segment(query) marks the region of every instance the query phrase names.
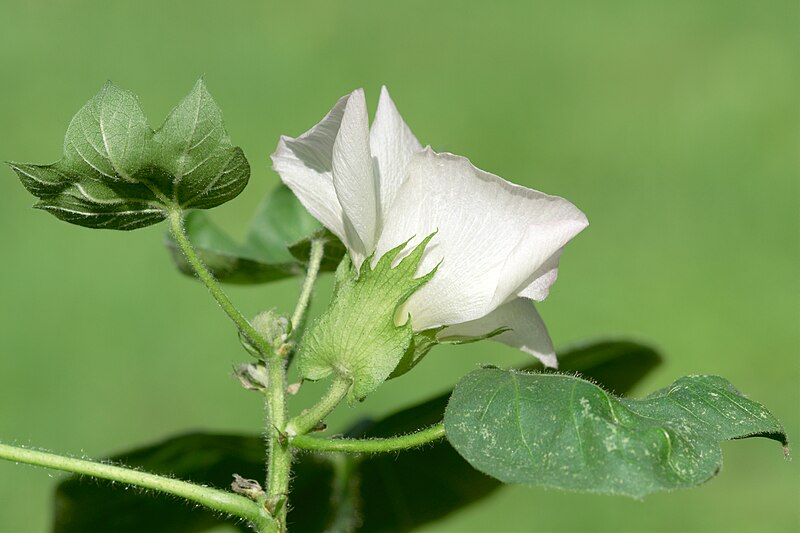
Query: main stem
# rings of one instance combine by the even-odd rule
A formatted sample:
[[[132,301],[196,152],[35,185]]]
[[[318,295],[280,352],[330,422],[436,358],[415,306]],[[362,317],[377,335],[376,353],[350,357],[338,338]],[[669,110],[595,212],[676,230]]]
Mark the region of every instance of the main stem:
[[[261,532],[274,531],[274,523],[263,507],[254,501],[240,495],[187,482],[127,468],[75,458],[67,457],[41,451],[0,444],[0,458],[21,463],[50,468],[109,480],[170,494],[205,506],[219,512],[236,516],[248,520]]]
[[[278,532],[282,533],[286,531],[286,522],[291,465],[291,452],[285,438],[285,430],[287,415],[287,411],[285,399],[286,393],[286,368],[285,359],[275,354],[267,358],[267,364],[270,386],[265,392],[267,419],[266,433],[268,450],[267,467],[267,503],[276,522]]]
[[[278,353],[271,352],[265,356],[271,386],[265,391],[267,422],[266,432],[268,447],[267,482],[267,504],[275,521],[277,531],[282,533],[286,532],[286,523],[291,465],[291,450],[289,446],[286,433],[288,414],[286,403],[286,374],[287,360]],[[309,262],[306,276],[297,305],[291,319],[292,335],[296,335],[301,329],[319,272],[324,250],[324,242],[316,239],[312,241]]]

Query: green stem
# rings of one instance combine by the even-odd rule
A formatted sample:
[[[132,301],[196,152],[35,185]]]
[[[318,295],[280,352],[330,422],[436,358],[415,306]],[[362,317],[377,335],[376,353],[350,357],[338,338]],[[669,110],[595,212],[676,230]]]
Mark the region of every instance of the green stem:
[[[182,212],[178,209],[172,209],[169,214],[170,230],[175,240],[199,279],[205,284],[211,294],[228,316],[235,324],[239,330],[265,358],[272,353],[273,349],[233,304],[213,276],[200,259],[186,234],[183,222]]]
[[[306,410],[290,420],[286,427],[286,433],[290,438],[307,433],[316,427],[344,398],[348,392],[352,384],[352,380],[342,377],[336,377],[333,381],[328,391],[320,400],[317,404]]]
[[[444,424],[440,423],[416,433],[388,438],[376,439],[330,439],[299,435],[290,438],[289,442],[292,447],[308,450],[330,452],[359,453],[380,453],[397,451],[417,447],[440,439],[445,436]]]
[[[288,414],[286,404],[286,368],[292,351],[285,353],[287,359],[282,358],[280,353],[271,353],[266,356],[270,387],[265,393],[265,399],[267,415],[267,425],[266,430],[268,446],[267,483],[267,503],[276,521],[278,532],[285,532],[288,503],[288,497],[291,468],[291,452],[286,439],[286,430]],[[306,277],[294,312],[291,319],[292,333],[295,337],[300,332],[319,272],[324,250],[324,240],[316,239],[311,241],[311,249]]]
[[[46,452],[0,444],[0,459],[2,459],[110,480],[169,494],[200,504],[219,512],[236,516],[248,520],[261,532],[267,532],[274,528],[271,517],[259,504],[243,496],[220,490],[206,487],[175,479],[112,465],[62,456]]]
[[[307,309],[312,295],[314,286],[320,270],[321,263],[324,253],[324,247],[325,241],[322,239],[313,239],[311,243],[310,258],[305,280],[298,301],[291,319],[292,331],[299,331],[302,327]]]
[[[282,533],[286,531],[286,522],[291,464],[291,451],[286,441],[285,434],[287,411],[285,399],[286,393],[286,360],[276,355],[272,355],[267,358],[268,373],[270,381],[270,387],[265,392],[267,419],[266,435],[268,444],[267,473],[267,500],[270,510],[278,525],[277,530]]]

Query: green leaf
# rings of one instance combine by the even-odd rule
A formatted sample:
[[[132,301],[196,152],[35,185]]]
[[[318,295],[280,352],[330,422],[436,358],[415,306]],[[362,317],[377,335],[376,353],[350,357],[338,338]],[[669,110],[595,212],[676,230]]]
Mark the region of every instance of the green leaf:
[[[274,189],[259,206],[251,222],[244,243],[237,242],[211,220],[206,213],[199,211],[189,212],[185,220],[185,229],[201,259],[219,281],[237,284],[265,283],[303,274],[309,257],[311,239],[323,239],[325,243],[324,256],[320,270],[333,271],[345,253],[344,245],[332,234],[321,228],[318,222],[310,216],[288,187],[282,184]],[[166,244],[178,269],[188,276],[195,277],[194,271],[169,233],[166,237]]]
[[[445,439],[428,445],[394,454],[382,454],[366,456],[360,461],[358,470],[360,487],[358,511],[362,524],[358,531],[373,533],[392,533],[412,530],[426,523],[443,517],[489,495],[503,484],[479,472],[462,459]],[[449,394],[445,394],[418,405],[403,410],[375,423],[365,423],[348,431],[348,437],[378,438],[410,433],[441,421]]]
[[[392,264],[405,247],[405,243],[387,252],[378,261],[373,270],[370,257],[363,262],[357,278],[352,267],[347,272],[337,271],[337,285],[331,305],[311,326],[303,339],[297,356],[298,368],[305,379],[318,380],[333,374],[352,380],[353,385],[349,393],[351,399],[361,399],[371,392],[388,378],[409,349],[413,348],[413,334],[410,321],[397,327],[395,318],[398,308],[421,286],[431,278],[435,270],[419,278],[414,278],[425,247],[433,235],[426,238],[393,268]]]
[[[170,497],[104,481],[72,476],[59,484],[55,493],[54,520],[53,532],[58,533],[80,533],[88,531],[141,532],[164,532],[187,533],[203,531],[212,527],[235,522],[204,508],[191,506]],[[109,461],[150,472],[167,475],[229,491],[233,472],[247,478],[264,479],[264,439],[247,436],[216,435],[195,433],[172,438],[156,444],[111,457]],[[239,525],[240,531],[250,531],[246,526]]]
[[[362,523],[358,532],[395,532],[408,531],[486,497],[503,484],[475,470],[444,439],[431,445],[400,453],[365,456],[344,468],[353,458],[330,454],[299,454],[293,464],[293,477],[289,521],[292,533],[313,533],[329,530],[332,523],[348,518],[335,501],[343,496],[340,488],[353,490],[352,481],[358,489],[348,497]],[[59,533],[98,531],[166,533],[192,533],[235,522],[202,509],[181,504],[175,499],[87,478],[71,477],[58,485],[55,497],[54,532]],[[196,433],[176,437],[110,458],[112,462],[224,489],[229,488],[233,473],[257,480],[263,479],[265,450],[263,437]],[[615,341],[599,343],[560,355],[561,368],[593,375],[588,361],[599,361],[602,366],[618,359],[639,370],[640,378],[652,369],[657,359],[655,352],[639,344]],[[386,437],[406,433],[441,421],[449,397],[447,393],[374,422],[359,423],[346,433],[351,437]],[[636,365],[641,360],[650,361],[649,365]],[[248,531],[240,523],[239,530]]]
[[[720,441],[757,436],[771,438],[786,444],[786,435],[780,423],[761,405],[748,399],[723,378],[712,376],[688,376],[640,400],[616,398],[590,382],[571,376],[555,374],[539,374],[484,368],[468,374],[457,385],[446,410],[445,423],[448,440],[472,466],[507,483],[520,483],[580,491],[623,495],[640,498],[652,492],[690,487],[705,482],[721,469]]]
[[[241,149],[232,146],[223,125],[221,113],[200,79],[191,92],[172,112],[158,131],[151,130],[135,95],[109,83],[76,114],[67,129],[62,160],[50,165],[10,164],[24,186],[39,199],[35,207],[45,210],[67,222],[93,228],[129,230],[154,224],[163,220],[171,209],[211,208],[230,200],[239,194],[248,183],[250,168]]]
[[[406,373],[415,367],[436,345],[443,344],[458,345],[463,344],[467,344],[491,338],[509,330],[507,327],[501,327],[482,335],[474,336],[452,336],[441,338],[437,335],[446,327],[442,327],[434,328],[413,333],[412,344],[389,377],[391,379],[396,378]]]
[[[436,520],[486,497],[502,486],[501,482],[476,470],[444,439],[424,447],[412,449],[401,453],[369,456],[361,463],[360,470],[362,490],[360,511],[363,524],[359,531],[374,533],[410,531],[430,521]],[[660,363],[660,355],[649,347],[629,341],[604,341],[582,346],[559,354],[559,363],[562,371],[579,372],[623,393],[648,374]],[[409,433],[442,421],[450,392],[417,405],[400,411],[382,420],[349,431],[349,437],[377,438]],[[626,371],[611,374],[607,369],[616,367],[618,362]],[[543,368],[538,362],[526,368]]]
[[[168,196],[184,209],[196,208],[203,209],[215,207],[237,196],[248,182],[250,171],[249,165],[241,149],[232,145],[224,126],[221,111],[200,79],[187,97],[173,109],[159,130],[155,133],[152,157],[156,160],[158,165],[168,173],[171,183]]]
[[[53,531],[57,533],[82,533],[88,531],[113,531],[117,533],[194,533],[225,525],[233,526],[243,532],[252,532],[248,526],[235,518],[226,517],[200,507],[191,506],[161,494],[146,492],[101,480],[72,476],[61,482],[55,492]],[[233,435],[193,433],[171,438],[159,443],[111,457],[109,461],[230,491],[233,473],[252,479],[265,479],[264,468],[266,453],[264,438],[257,435]],[[293,464],[295,478],[292,484],[292,498],[305,503],[300,512],[290,508],[289,519],[294,533],[311,533],[323,531],[331,519],[330,490],[334,476],[334,466],[326,457],[305,455]]]

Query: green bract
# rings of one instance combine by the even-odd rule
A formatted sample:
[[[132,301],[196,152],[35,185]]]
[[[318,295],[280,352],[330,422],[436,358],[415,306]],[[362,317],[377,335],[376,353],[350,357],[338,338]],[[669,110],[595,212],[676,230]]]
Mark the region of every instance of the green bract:
[[[780,423],[761,405],[745,397],[723,378],[714,376],[687,376],[641,400],[616,398],[590,382],[571,376],[555,374],[534,374],[486,368],[469,373],[456,387],[444,416],[447,439],[474,467],[505,482],[547,486],[571,490],[623,495],[639,498],[656,491],[684,488],[705,482],[720,470],[722,459],[720,441],[755,436],[772,438],[786,444],[786,436]]]
[[[434,276],[435,269],[420,278],[414,277],[426,245],[433,235],[425,239],[392,269],[392,264],[405,247],[405,243],[385,253],[372,269],[369,259],[364,261],[357,275],[349,260],[345,260],[337,271],[337,285],[332,303],[322,316],[312,324],[302,342],[297,361],[302,376],[307,379],[317,380],[333,374],[352,380],[353,384],[349,394],[351,398],[362,399],[388,378],[408,351],[414,349],[414,336],[409,319],[399,326],[394,323],[398,308],[415,291]]]
[[[62,220],[85,227],[125,230],[135,229],[160,222],[174,209],[211,208],[230,200],[243,190],[249,179],[250,167],[241,149],[232,146],[223,124],[221,112],[200,79],[191,92],[171,113],[157,131],[151,130],[135,95],[108,82],[73,118],[67,130],[62,160],[50,165],[10,164],[26,188],[40,200],[35,207],[46,210]]]

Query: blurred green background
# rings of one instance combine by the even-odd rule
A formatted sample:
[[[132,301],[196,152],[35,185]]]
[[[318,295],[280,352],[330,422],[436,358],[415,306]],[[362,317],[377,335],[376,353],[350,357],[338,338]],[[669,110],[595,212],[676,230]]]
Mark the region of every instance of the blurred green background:
[[[668,362],[636,390],[643,394],[690,373],[718,373],[773,410],[794,438],[800,437],[800,190],[799,3],[792,1],[462,2],[168,2],[4,1],[0,4],[0,159],[44,163],[59,159],[63,134],[73,113],[109,79],[137,93],[155,126],[202,74],[223,110],[233,141],[243,147],[253,166],[252,182],[243,195],[214,213],[223,225],[240,235],[257,202],[278,181],[267,160],[281,134],[298,135],[319,120],[339,96],[363,85],[374,110],[380,84],[387,84],[402,113],[423,144],[469,156],[477,165],[513,181],[568,198],[586,212],[592,224],[565,252],[559,281],[541,309],[558,346],[611,335],[644,340],[662,349]],[[200,285],[175,273],[162,246],[163,225],[131,233],[93,231],[62,223],[29,208],[33,200],[5,168],[0,197],[2,305],[0,309],[0,440],[97,457],[189,430],[258,431],[264,413],[257,397],[242,390],[230,376],[231,363],[247,360],[230,326]],[[724,444],[725,470],[716,480],[690,491],[652,496],[644,502],[524,488],[506,488],[476,506],[430,525],[425,531],[795,531],[800,527],[798,470],[773,442],[760,439]],[[366,414],[378,415],[442,391],[482,361],[503,365],[525,361],[525,356],[490,342],[435,351],[415,372],[388,384],[357,408],[337,413],[334,427]],[[0,462],[0,531],[45,531],[49,526],[51,493],[59,474]],[[269,306],[289,311],[300,282],[292,281],[229,292],[249,315]]]

